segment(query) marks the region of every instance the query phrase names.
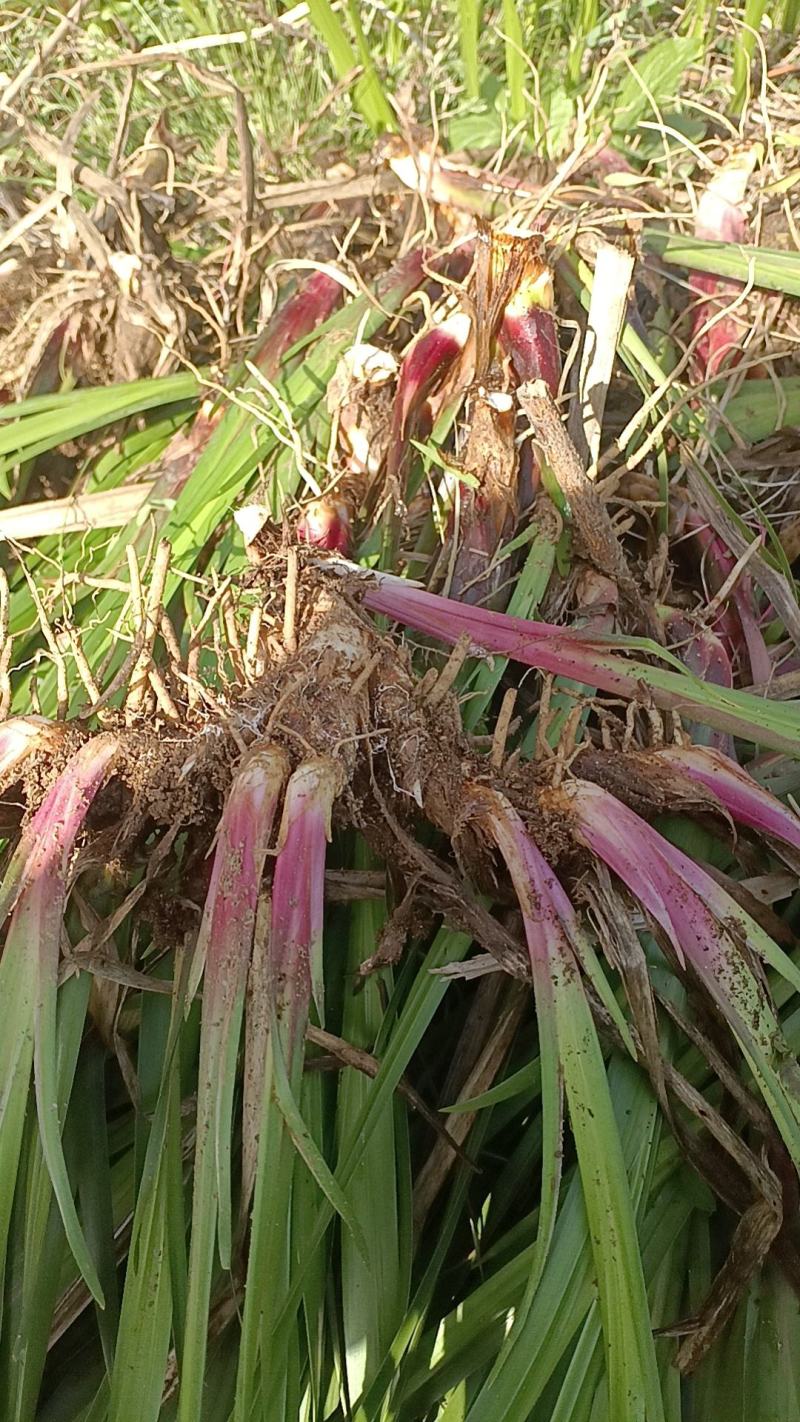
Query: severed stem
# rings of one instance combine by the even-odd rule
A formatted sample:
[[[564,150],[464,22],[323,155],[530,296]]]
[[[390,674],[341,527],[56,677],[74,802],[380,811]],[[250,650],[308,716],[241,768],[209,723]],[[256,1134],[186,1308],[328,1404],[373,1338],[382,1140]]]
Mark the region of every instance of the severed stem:
[[[521,406],[531,423],[533,439],[554,476],[567,502],[582,551],[595,568],[616,582],[622,595],[650,633],[663,641],[663,633],[657,628],[653,612],[646,605],[615,532],[605,503],[584,469],[577,450],[561,420],[557,405],[544,382],[540,380],[521,385],[518,393]]]

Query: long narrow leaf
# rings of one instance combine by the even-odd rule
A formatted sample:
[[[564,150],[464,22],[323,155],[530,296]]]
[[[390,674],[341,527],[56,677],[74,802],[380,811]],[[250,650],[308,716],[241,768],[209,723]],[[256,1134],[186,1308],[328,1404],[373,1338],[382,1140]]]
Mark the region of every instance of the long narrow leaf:
[[[179,1413],[180,1422],[189,1422],[198,1415],[202,1399],[215,1238],[218,1232],[220,1265],[228,1271],[231,1264],[231,1143],[233,1099],[241,1022],[260,886],[273,821],[289,766],[285,753],[278,748],[268,747],[251,750],[237,773],[227,799],[219,830],[211,878],[189,981],[189,993],[192,997],[201,973],[205,972],[199,1070],[193,1207],[186,1334],[184,1340]]]
[[[796,259],[791,253],[677,234],[671,234],[655,228],[648,228],[642,237],[645,248],[668,262],[694,270],[706,272],[747,282],[751,280],[757,286],[795,296],[800,295],[800,275]]]
[[[535,978],[546,969],[550,979],[550,999],[559,1059],[563,1071],[593,1247],[603,1322],[611,1415],[654,1422],[664,1416],[633,1208],[600,1045],[564,926],[572,920],[572,909],[560,885],[512,808],[497,792],[486,791],[478,797],[482,822],[496,840],[508,866],[521,908]],[[469,1422],[483,1422],[506,1413],[492,1396],[492,1378],[469,1412]],[[502,1387],[502,1370],[498,1370],[495,1381]],[[541,991],[536,1002],[540,1011]]]
[[[175,1149],[180,1133],[180,1092],[178,1044],[183,1022],[183,994],[178,990],[173,999],[170,1031],[164,1054],[162,1082],[149,1140],[133,1223],[117,1345],[106,1422],[156,1422],[160,1415],[169,1348],[173,1298],[170,1239],[171,1220],[170,1211],[171,1176],[181,1157]]]
[[[84,1278],[99,1303],[103,1293],[79,1223],[63,1153],[58,1108],[56,1053],[56,1003],[58,968],[69,863],[76,840],[93,799],[110,770],[119,748],[115,737],[107,735],[86,743],[72,758],[23,833],[0,888],[0,921],[14,908],[0,970],[10,1002],[14,1002],[18,1013],[8,1031],[9,1075],[4,1077],[0,1102],[0,1123],[9,1130],[8,1145],[19,1139],[32,1049],[38,1117],[43,1149],[71,1249]],[[5,1248],[10,1190],[16,1171],[16,1160],[8,1161],[9,1177],[0,1195],[0,1252]]]
[[[313,993],[322,1012],[322,940],[325,856],[333,804],[340,782],[340,769],[333,760],[318,759],[306,762],[292,775],[287,788],[274,876],[268,961],[269,1027],[244,1309],[236,1393],[235,1422],[248,1422],[260,1386],[263,1408],[277,1418],[287,1406],[286,1359],[292,1345],[293,1323],[290,1319],[279,1333],[278,1322],[289,1289],[293,1252],[289,1229],[294,1153],[284,1114],[297,1099],[302,1071],[304,1034]],[[275,1098],[280,1088],[283,1096],[283,1110]],[[296,1244],[298,1254],[308,1246],[305,1240]]]
[[[714,911],[720,901],[714,881],[664,839],[640,817],[601,787],[576,779],[563,787],[579,838],[613,869],[669,936],[679,958],[686,957],[734,1032],[793,1159],[800,1164],[800,1077],[765,994],[732,937],[725,916]]]

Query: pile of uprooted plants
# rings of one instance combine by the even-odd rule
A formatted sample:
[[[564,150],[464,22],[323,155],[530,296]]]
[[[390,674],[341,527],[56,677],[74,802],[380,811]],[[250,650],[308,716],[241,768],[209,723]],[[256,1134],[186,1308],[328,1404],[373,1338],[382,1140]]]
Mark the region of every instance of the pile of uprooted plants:
[[[365,1249],[349,1192],[370,1114],[344,1150],[303,1115],[304,1081],[326,1069],[387,1079],[386,1035],[347,1040],[331,906],[385,900],[385,918],[346,973],[354,994],[377,981],[388,1022],[403,1011],[402,974],[445,932],[465,946],[435,983],[464,995],[446,1041],[465,1066],[453,1082],[424,1032],[401,1057],[391,1084],[422,1122],[414,1144],[410,1256],[420,1277],[441,1227],[441,1194],[457,1172],[476,1179],[476,1220],[492,1200],[492,1158],[473,1177],[471,1115],[433,1110],[444,1087],[469,1100],[510,1079],[523,1034],[534,1035],[541,1133],[535,1218],[522,1233],[528,1272],[490,1317],[504,1322],[479,1370],[470,1419],[501,1417],[495,1359],[508,1360],[533,1324],[577,1179],[588,1224],[588,1294],[564,1326],[548,1386],[563,1385],[575,1333],[596,1309],[597,1380],[611,1419],[662,1417],[667,1372],[694,1370],[719,1340],[763,1267],[800,1290],[800,1079],[792,1004],[800,984],[793,918],[800,826],[791,801],[800,731],[796,692],[800,619],[792,576],[797,494],[785,477],[793,436],[770,432],[756,465],[777,471],[769,497],[784,543],[740,495],[762,387],[792,376],[793,306],[785,301],[779,347],[759,345],[759,291],[695,271],[658,330],[684,344],[670,376],[680,398],[641,397],[629,372],[647,370],[653,330],[643,310],[665,310],[666,265],[646,266],[621,218],[609,244],[579,240],[579,197],[554,235],[543,220],[475,225],[458,205],[453,172],[429,164],[417,185],[449,240],[396,255],[367,298],[325,263],[278,307],[232,392],[207,401],[165,443],[142,497],[149,513],[117,567],[73,578],[128,628],[128,651],[93,656],[102,620],[69,623],[62,579],[35,593],[35,630],[15,622],[13,587],[3,586],[6,632],[0,774],[6,857],[0,900],[5,939],[0,969],[0,1251],[9,1285],[3,1379],[20,1383],[13,1417],[28,1417],[46,1361],[85,1348],[98,1374],[82,1417],[193,1419],[232,1335],[224,1417],[439,1417],[435,1347],[422,1381],[413,1326],[390,1337],[385,1359],[361,1369],[327,1354],[306,1287],[315,1251],[328,1259],[332,1225]],[[638,1236],[641,1200],[605,1062],[635,1062],[674,1154],[717,1224],[705,1288],[656,1297]],[[169,1004],[131,1191],[92,1210],[90,1185],[62,1137],[86,1054],[100,1044],[119,1121],[142,1111],[141,1045],[153,996]],[[746,240],[745,192],[754,164],[734,157],[700,198],[697,237]],[[19,1231],[56,1269],[49,1317],[18,1364],[31,1264],[19,1255]],[[38,331],[34,376],[81,354],[82,305]],[[206,612],[183,622],[181,596],[200,538],[215,571],[194,571]],[[465,1285],[457,1271],[416,1322],[456,1321]],[[242,423],[266,389],[281,430]],[[582,263],[596,262],[589,325],[579,303]],[[316,1304],[336,1310],[336,1265]],[[566,359],[575,326],[588,335],[578,361]],[[623,290],[597,291],[616,259]],[[31,687],[52,716],[23,714]],[[496,1013],[471,1014],[490,983]],[[624,326],[628,375],[612,362]],[[412,325],[391,318],[417,292]],[[721,468],[727,481],[722,501],[708,487]],[[657,1355],[654,1324],[670,1338]]]

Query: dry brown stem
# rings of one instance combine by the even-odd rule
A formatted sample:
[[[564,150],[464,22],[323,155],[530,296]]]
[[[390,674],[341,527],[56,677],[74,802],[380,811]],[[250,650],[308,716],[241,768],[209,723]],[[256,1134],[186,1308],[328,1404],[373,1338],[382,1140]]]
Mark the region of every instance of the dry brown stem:
[[[614,529],[605,503],[584,469],[576,449],[561,420],[557,406],[543,381],[534,381],[520,387],[518,394],[521,407],[531,422],[533,440],[558,483],[569,508],[582,553],[597,570],[615,581],[624,599],[649,634],[663,639],[652,610],[646,605]]]

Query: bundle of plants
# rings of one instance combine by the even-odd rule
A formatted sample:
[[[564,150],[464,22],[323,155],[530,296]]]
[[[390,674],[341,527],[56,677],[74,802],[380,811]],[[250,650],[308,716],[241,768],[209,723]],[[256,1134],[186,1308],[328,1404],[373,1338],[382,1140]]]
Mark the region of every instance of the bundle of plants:
[[[796,1278],[792,1193],[800,1151],[800,1088],[782,1008],[800,981],[789,945],[749,883],[784,877],[800,846],[795,815],[726,756],[674,740],[648,751],[612,747],[625,719],[589,719],[584,747],[568,767],[561,749],[531,757],[466,733],[453,689],[465,652],[492,651],[603,687],[608,676],[634,709],[651,676],[650,725],[677,702],[737,736],[783,747],[797,731],[790,704],[762,731],[758,698],[732,692],[723,715],[716,690],[565,630],[480,611],[409,587],[285,553],[266,540],[242,591],[240,649],[260,607],[263,665],[247,686],[152,726],[137,677],[103,731],[82,720],[9,719],[2,728],[3,801],[12,843],[0,899],[7,934],[0,967],[6,1003],[2,1237],[8,1278],[3,1385],[21,1417],[32,1407],[50,1346],[45,1392],[62,1416],[260,1415],[427,1415],[461,1373],[477,1418],[559,1390],[585,1355],[585,1385],[608,1393],[611,1415],[661,1416],[675,1365],[695,1370],[762,1270],[778,1301]],[[747,840],[748,883],[690,858],[668,827],[679,806],[683,821],[723,845]],[[404,649],[376,628],[367,607],[461,647],[420,681]],[[713,1246],[704,1288],[693,1296],[691,1241],[701,1222]],[[425,1036],[433,1016],[454,1041],[448,1078]],[[465,1324],[490,1285],[496,1294],[479,1348]],[[461,1114],[441,1117],[425,1097],[450,1089]],[[531,1176],[522,1215],[508,1187],[520,1167]],[[471,1243],[463,1234],[465,1198],[483,1221]],[[542,1316],[555,1287],[570,1324]],[[375,946],[375,909],[383,899],[388,914]],[[669,1295],[656,1288],[668,1255],[671,1266]],[[333,1347],[332,1317],[343,1322],[342,1352]],[[442,1013],[451,992],[473,1005]],[[85,1357],[85,1376],[75,1385],[75,1349]],[[656,1343],[654,1327],[684,1340]]]

